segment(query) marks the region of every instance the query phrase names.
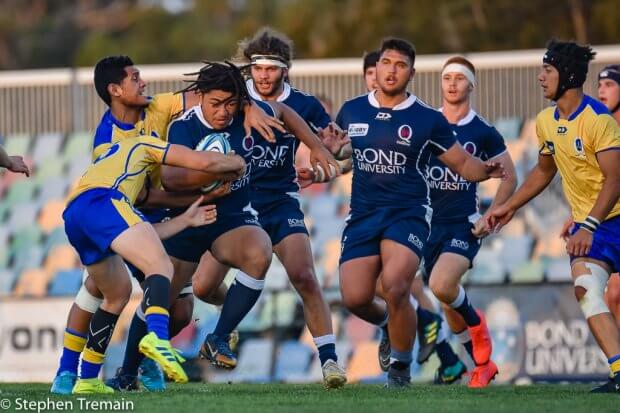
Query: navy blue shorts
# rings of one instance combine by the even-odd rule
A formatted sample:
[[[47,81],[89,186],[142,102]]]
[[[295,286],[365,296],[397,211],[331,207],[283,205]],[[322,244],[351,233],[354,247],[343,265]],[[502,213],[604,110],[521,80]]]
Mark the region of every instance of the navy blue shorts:
[[[424,216],[412,215],[408,210],[388,209],[382,209],[358,216],[352,215],[348,221],[342,235],[340,264],[352,259],[380,254],[380,242],[384,239],[389,239],[407,247],[420,258],[429,233],[429,226]]]
[[[252,206],[258,213],[258,219],[260,224],[270,237],[273,247],[289,235],[297,233],[309,234],[305,224],[305,218],[298,200],[287,195],[286,197],[269,203],[257,202],[253,201]]]
[[[474,259],[478,252],[481,246],[481,239],[474,236],[471,232],[474,225],[466,221],[462,223],[432,223],[429,238],[423,252],[424,259],[425,281],[428,282],[430,275],[435,264],[442,253],[452,253],[460,255],[468,259],[471,267]]]
[[[206,251],[210,251],[215,240],[225,233],[242,226],[250,225],[261,227],[255,214],[248,210],[238,213],[227,213],[224,211],[218,211],[217,221],[215,223],[198,227],[191,227],[184,230],[163,242],[165,249],[170,256],[184,261],[198,263],[201,257]]]
[[[115,254],[110,248],[112,241],[123,232],[132,226],[145,221],[143,215],[132,206],[127,198],[118,190],[106,188],[95,188],[82,193],[70,202],[63,213],[63,217],[65,224],[65,231],[72,246],[76,249],[83,265],[91,265]]]
[[[594,233],[593,238],[592,246],[589,253],[582,257],[586,257],[605,262],[611,267],[613,273],[620,271],[620,216],[616,216],[602,222]],[[571,232],[571,235],[575,233],[581,225],[577,222]],[[570,255],[571,262],[575,259],[579,257]]]

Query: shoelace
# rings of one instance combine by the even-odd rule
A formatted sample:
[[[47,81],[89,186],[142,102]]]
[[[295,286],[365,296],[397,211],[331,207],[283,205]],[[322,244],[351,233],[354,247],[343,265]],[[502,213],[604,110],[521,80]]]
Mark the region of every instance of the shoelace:
[[[219,353],[227,357],[233,357],[234,355],[230,349],[228,344],[226,341],[222,340],[217,340],[216,343],[216,348],[218,352]]]

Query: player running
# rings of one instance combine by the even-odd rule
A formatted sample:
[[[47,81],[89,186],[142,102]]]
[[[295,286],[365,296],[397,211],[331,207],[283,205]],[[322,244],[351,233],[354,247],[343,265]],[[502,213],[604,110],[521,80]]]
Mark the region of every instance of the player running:
[[[351,200],[351,213],[342,237],[342,252],[340,262],[340,285],[344,305],[353,313],[378,326],[387,319],[391,348],[391,363],[388,373],[388,387],[408,387],[410,379],[411,352],[415,335],[416,316],[409,299],[412,279],[417,270],[428,235],[431,216],[429,189],[423,173],[430,154],[434,153],[450,168],[472,182],[504,176],[502,165],[494,161],[485,163],[467,153],[457,142],[453,133],[443,116],[406,91],[414,75],[415,50],[411,44],[401,39],[390,38],[383,41],[377,66],[377,90],[346,102],[338,115],[337,124],[349,133],[352,142],[354,170]],[[388,309],[375,299],[378,277]]]
[[[133,206],[148,176],[160,164],[164,163],[216,174],[231,173],[241,177],[245,171],[245,162],[238,156],[196,152],[178,145],[171,145],[153,137],[137,137],[122,140],[109,147],[107,151],[98,157],[82,177],[77,187],[69,196],[69,202],[63,214],[67,236],[71,244],[77,251],[96,287],[103,295],[103,301],[91,318],[82,357],[79,377],[73,389],[73,394],[102,393],[113,393],[113,389],[105,385],[98,377],[114,327],[131,294],[131,282],[123,260],[130,262],[144,274],[144,296],[141,307],[145,315],[148,333],[140,342],[140,351],[160,365],[168,377],[179,383],[187,382],[187,378],[169,341],[170,282],[173,272],[172,265],[155,230]]]
[[[323,297],[320,285],[315,273],[310,242],[299,200],[299,186],[296,181],[295,160],[300,141],[294,134],[286,134],[273,143],[262,140],[256,141],[253,148],[250,181],[250,193],[251,207],[256,211],[259,223],[269,236],[274,252],[284,267],[292,284],[302,299],[305,318],[318,350],[326,388],[338,388],[346,383],[346,374],[338,364],[329,308]],[[310,127],[316,130],[328,127],[331,120],[322,105],[315,97],[294,89],[286,81],[292,58],[292,42],[282,34],[267,28],[259,31],[251,38],[239,43],[238,60],[249,65],[250,78],[246,83],[249,96],[256,101],[281,102],[297,112]],[[208,258],[203,258],[194,276],[194,293],[199,298],[208,297],[223,280],[229,269],[208,254]],[[215,357],[209,349],[212,335],[208,335],[201,349],[201,354],[212,361]]]
[[[228,291],[215,331],[207,337],[204,347],[210,360],[221,367],[234,368],[237,360],[228,343],[228,336],[250,310],[258,299],[264,284],[264,277],[271,261],[272,247],[269,237],[261,227],[250,201],[250,173],[254,166],[252,160],[256,139],[253,135],[243,138],[243,115],[238,113],[239,108],[250,98],[240,70],[232,64],[209,63],[198,73],[198,77],[187,90],[196,90],[201,95],[201,105],[195,107],[181,118],[172,123],[169,130],[169,141],[193,148],[203,137],[216,133],[227,139],[234,151],[242,155],[248,161],[248,171],[243,177],[231,184],[231,193],[215,202],[218,209],[218,223],[207,227],[186,230],[164,244],[173,259],[175,274],[190,280],[203,254],[208,250],[218,262],[238,269],[234,282]],[[261,107],[282,117],[286,127],[308,144],[312,151],[311,162],[316,166],[319,161],[325,171],[338,164],[305,123],[293,110],[282,104],[257,102]],[[163,173],[163,183],[167,187],[183,190],[199,188],[212,179],[207,175],[177,168],[165,167]],[[284,138],[278,135],[277,142]]]
[[[459,281],[471,266],[481,244],[481,239],[489,233],[485,218],[480,216],[477,193],[477,184],[467,181],[460,176],[451,172],[440,160],[433,157],[426,167],[425,175],[430,187],[431,204],[433,208],[430,237],[423,250],[424,262],[423,273],[434,295],[440,300],[448,323],[453,333],[457,335],[476,365],[470,376],[469,388],[486,387],[497,373],[497,367],[491,359],[492,345],[491,338],[482,312],[474,308]],[[516,189],[516,177],[513,163],[502,137],[497,130],[471,108],[471,95],[476,86],[475,69],[472,63],[463,57],[457,56],[447,60],[442,69],[442,106],[439,110],[448,121],[460,144],[472,155],[484,161],[491,160],[503,164],[507,176],[499,185],[492,206],[502,204]],[[454,381],[465,372],[465,367],[445,341],[437,350],[441,363],[437,377],[442,382]]]
[[[503,204],[494,208],[489,214],[489,226],[497,230],[510,221],[516,211],[541,192],[548,185],[559,169],[565,194],[570,205],[575,226],[567,243],[567,250],[571,260],[571,272],[575,288],[575,295],[582,309],[592,333],[608,360],[611,374],[608,382],[591,390],[595,392],[620,392],[620,332],[604,300],[604,294],[610,273],[620,271],[620,201],[620,129],[604,105],[582,92],[586,78],[589,64],[596,54],[589,46],[582,46],[572,42],[563,42],[551,40],[543,57],[543,65],[538,79],[542,87],[545,98],[555,101],[557,105],[546,108],[537,115],[536,126],[540,150],[537,164],[514,195]]]
[[[442,349],[442,364],[456,366],[454,353],[446,340],[446,335],[442,326],[442,318],[434,312],[434,306],[424,290],[422,280],[416,277],[413,281],[410,300],[416,312],[417,320],[417,334],[419,346],[417,361],[420,365],[428,360],[439,344]],[[366,53],[363,59],[363,71],[367,92],[377,89],[376,76],[376,65],[380,55],[379,50]],[[391,348],[386,318],[384,325],[380,326],[381,338],[378,348],[378,358],[380,367],[384,371],[388,371],[390,363]],[[442,383],[459,380],[456,376],[438,376],[435,380]],[[381,294],[381,284],[377,286],[380,296]]]

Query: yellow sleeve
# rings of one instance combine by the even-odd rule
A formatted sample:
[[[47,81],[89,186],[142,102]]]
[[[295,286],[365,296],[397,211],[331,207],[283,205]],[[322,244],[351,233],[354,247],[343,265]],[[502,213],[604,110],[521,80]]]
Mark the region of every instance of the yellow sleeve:
[[[544,129],[542,125],[543,121],[543,113],[540,113],[536,118],[536,132],[538,143],[539,154],[544,155],[551,155],[553,154],[552,150],[548,146],[548,140],[544,133]]]
[[[168,123],[174,118],[183,112],[184,108],[184,98],[182,93],[162,93],[154,96],[152,103],[151,101],[152,108],[155,112],[160,113],[166,117]]]
[[[595,153],[614,148],[620,149],[620,128],[614,118],[608,114],[601,114],[603,115],[598,115],[593,129],[592,140],[592,148]]]
[[[151,161],[161,164],[164,163],[166,155],[170,146],[167,142],[164,142],[157,138],[145,136],[139,138],[139,142],[144,145],[142,145],[147,155]]]

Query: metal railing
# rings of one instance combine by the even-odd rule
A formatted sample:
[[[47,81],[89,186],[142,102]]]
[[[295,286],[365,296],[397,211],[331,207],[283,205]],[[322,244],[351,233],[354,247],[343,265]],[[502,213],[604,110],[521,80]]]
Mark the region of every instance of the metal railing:
[[[78,68],[0,72],[0,134],[59,132],[94,130],[106,106],[99,99],[92,84],[92,68]],[[527,50],[465,54],[476,65],[478,86],[474,96],[474,105],[478,112],[491,120],[506,117],[528,118],[533,116],[547,104],[538,85],[537,76],[544,50]],[[310,93],[328,96],[336,109],[346,100],[364,92],[361,58],[343,59],[299,60],[294,62],[290,75],[292,83],[295,87]],[[413,84],[413,89],[420,98],[434,106],[440,105],[440,78],[439,73],[444,62],[451,55],[429,55],[418,57],[416,61],[417,72]],[[147,89],[149,94],[178,90],[183,86],[182,74],[198,70],[200,63],[190,64],[158,65],[140,65],[141,72],[148,84]],[[594,47],[598,54],[590,68],[590,72],[585,88],[587,93],[596,93],[596,74],[607,64],[620,63],[620,45]]]

